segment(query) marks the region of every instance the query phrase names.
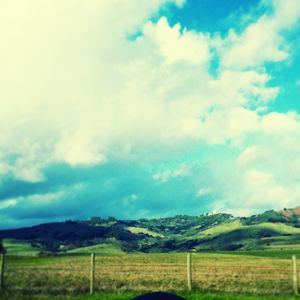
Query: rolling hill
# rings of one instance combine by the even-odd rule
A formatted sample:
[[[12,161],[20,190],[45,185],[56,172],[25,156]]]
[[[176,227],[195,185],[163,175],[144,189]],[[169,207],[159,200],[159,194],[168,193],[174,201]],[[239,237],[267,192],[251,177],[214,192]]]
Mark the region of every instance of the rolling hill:
[[[76,220],[44,224],[26,228],[4,230],[0,230],[0,238],[4,239],[4,245],[9,253],[48,253],[88,253],[92,252],[118,254],[125,252],[137,252],[204,251],[275,249],[294,247],[300,247],[300,207],[290,209],[284,209],[280,211],[267,211],[261,214],[240,218],[227,214],[205,214],[197,216],[178,215],[174,217],[151,219],[129,220],[118,220],[112,217],[105,219],[94,217],[89,220],[81,221]]]

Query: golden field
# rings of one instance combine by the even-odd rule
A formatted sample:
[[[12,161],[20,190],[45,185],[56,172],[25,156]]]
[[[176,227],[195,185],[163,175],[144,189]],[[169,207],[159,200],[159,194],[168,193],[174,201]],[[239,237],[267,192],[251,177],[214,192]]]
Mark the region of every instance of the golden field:
[[[292,270],[291,259],[287,257],[272,257],[211,253],[192,253],[193,291],[225,292],[259,295],[292,295]],[[111,255],[96,255],[95,286],[95,292],[109,292],[148,291],[159,290],[181,292],[187,290],[186,253],[170,253],[166,254],[133,254]],[[7,291],[13,294],[42,294],[46,295],[65,294],[83,294],[89,292],[90,269],[90,256],[35,257],[19,258],[8,257],[6,261],[5,281]]]

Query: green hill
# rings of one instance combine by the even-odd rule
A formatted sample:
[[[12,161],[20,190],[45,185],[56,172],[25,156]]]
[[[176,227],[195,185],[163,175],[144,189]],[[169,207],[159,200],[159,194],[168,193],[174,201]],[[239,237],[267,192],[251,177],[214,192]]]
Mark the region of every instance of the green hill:
[[[129,220],[118,220],[112,217],[105,219],[98,217],[94,217],[89,220],[83,221],[70,220],[65,222],[48,223],[26,228],[7,230],[0,231],[0,238],[4,238],[4,245],[7,249],[9,254],[35,255],[41,251],[61,252],[70,254],[95,252],[97,253],[114,254],[126,252],[160,252],[224,250],[247,250],[280,249],[286,247],[290,248],[300,248],[300,207],[292,209],[285,209],[278,211],[272,210],[245,218],[238,218],[228,214],[204,214],[197,216],[178,215],[173,217],[151,219]]]

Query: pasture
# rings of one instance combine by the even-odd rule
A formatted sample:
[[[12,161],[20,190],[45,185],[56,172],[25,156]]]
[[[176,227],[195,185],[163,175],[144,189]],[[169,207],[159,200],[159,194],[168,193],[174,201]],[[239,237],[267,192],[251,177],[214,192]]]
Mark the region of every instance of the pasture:
[[[96,254],[95,279],[95,296],[89,298],[90,255],[80,255],[49,257],[7,257],[5,272],[5,293],[3,297],[9,295],[9,299],[29,299],[43,297],[43,299],[93,299],[128,299],[132,296],[142,292],[158,290],[174,292],[193,299],[233,299],[269,299],[273,297],[285,299],[292,298],[293,290],[292,273],[292,265],[289,251],[285,256],[285,250],[272,250],[268,251],[262,251],[238,253],[192,253],[192,280],[193,290],[190,294],[187,291],[186,253],[150,254]]]

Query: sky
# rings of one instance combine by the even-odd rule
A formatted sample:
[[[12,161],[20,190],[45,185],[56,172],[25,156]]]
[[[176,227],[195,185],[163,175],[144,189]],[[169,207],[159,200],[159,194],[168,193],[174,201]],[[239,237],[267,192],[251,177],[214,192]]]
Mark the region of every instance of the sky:
[[[300,206],[300,0],[88,0],[0,0],[0,228],[11,228],[72,219],[87,219],[94,216],[128,219],[163,217],[181,214],[196,215],[209,212],[224,212],[239,216],[246,216],[272,209]]]

